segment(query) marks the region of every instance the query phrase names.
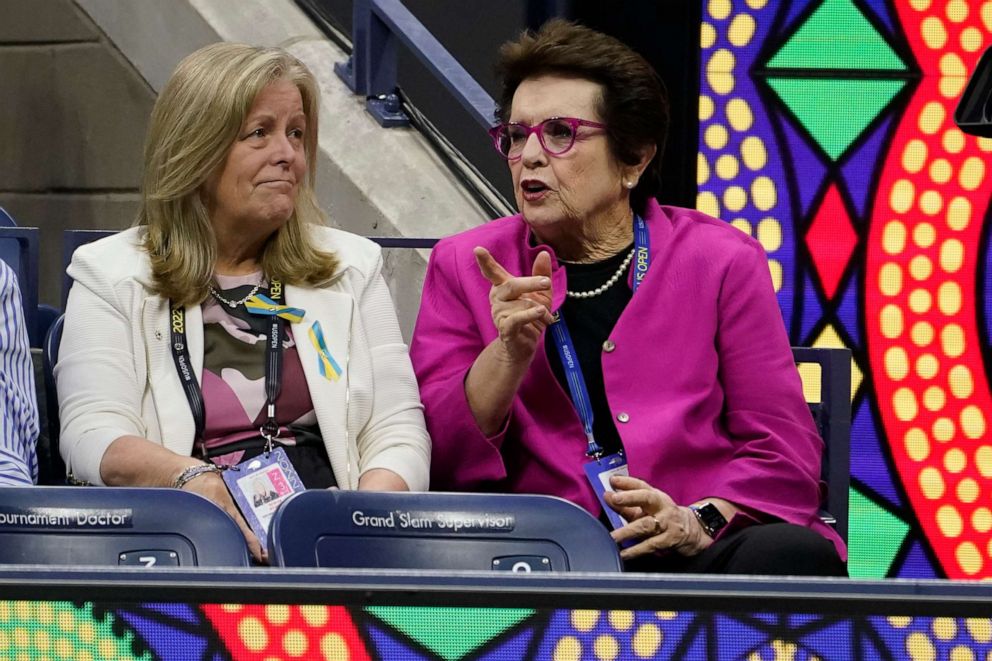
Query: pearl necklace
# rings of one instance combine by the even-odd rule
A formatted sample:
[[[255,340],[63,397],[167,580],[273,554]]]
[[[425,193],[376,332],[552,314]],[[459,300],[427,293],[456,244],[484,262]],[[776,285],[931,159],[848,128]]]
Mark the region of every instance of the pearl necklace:
[[[231,308],[235,308],[245,303],[257,293],[261,286],[262,282],[261,281],[255,285],[248,295],[239,300],[234,301],[227,299],[220,295],[218,291],[214,288],[212,284],[208,285],[210,294],[219,301],[227,305]]]
[[[593,290],[576,292],[570,291],[566,291],[566,297],[582,299],[595,297],[603,293],[617,283],[631,262],[635,252],[633,248],[628,254],[615,273],[602,285]]]

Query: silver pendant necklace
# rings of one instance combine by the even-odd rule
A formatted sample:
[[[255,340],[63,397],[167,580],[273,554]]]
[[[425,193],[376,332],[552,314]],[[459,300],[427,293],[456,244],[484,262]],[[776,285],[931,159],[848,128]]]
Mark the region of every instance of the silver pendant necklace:
[[[636,251],[632,249],[625,258],[617,270],[603,285],[592,290],[575,292],[573,291],[566,291],[566,297],[583,299],[595,297],[603,293],[617,283],[631,262]]]
[[[253,288],[248,295],[236,301],[230,300],[225,298],[214,288],[213,284],[208,285],[210,294],[220,302],[227,305],[231,308],[236,308],[239,306],[244,304],[256,294],[262,285],[261,279]]]

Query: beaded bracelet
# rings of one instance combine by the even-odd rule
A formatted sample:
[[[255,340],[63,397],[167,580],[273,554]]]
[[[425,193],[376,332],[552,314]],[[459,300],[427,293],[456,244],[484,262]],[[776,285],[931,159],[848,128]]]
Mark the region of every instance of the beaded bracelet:
[[[188,482],[201,475],[207,473],[221,473],[221,468],[213,464],[207,464],[195,465],[185,468],[174,481],[173,487],[177,489],[182,489]]]

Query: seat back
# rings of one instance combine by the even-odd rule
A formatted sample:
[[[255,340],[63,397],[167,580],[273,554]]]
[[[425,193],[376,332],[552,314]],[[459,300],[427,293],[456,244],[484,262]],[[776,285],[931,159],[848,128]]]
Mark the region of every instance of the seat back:
[[[819,432],[825,443],[825,449],[820,477],[827,485],[827,496],[822,517],[833,525],[843,539],[847,541],[850,473],[851,379],[851,351],[847,349],[793,347],[793,355],[804,381],[804,391]]]
[[[31,347],[39,347],[43,338],[39,335],[38,314],[38,296],[39,230],[35,228],[7,226],[0,223],[0,261],[7,263],[17,276],[26,328]],[[0,215],[9,217],[0,207]]]
[[[63,277],[61,306],[65,311],[68,295],[72,284],[72,280],[66,271],[77,248],[88,243],[116,234],[118,230],[64,230],[63,235]]]
[[[83,245],[115,234],[118,230],[64,230],[63,235],[63,273],[62,296],[62,309],[65,309],[72,280],[66,272],[76,249]],[[431,249],[439,239],[427,238],[392,237],[370,237],[368,238],[385,248]],[[0,207],[0,212],[4,211]]]
[[[244,538],[237,525],[226,512],[199,495],[175,489],[41,486],[39,487],[0,487],[0,564],[104,565],[136,567],[183,566],[249,566],[249,558]]]
[[[432,238],[393,237],[366,237],[383,248],[432,249],[440,239]]]
[[[6,263],[16,274],[17,272],[20,280],[20,257],[21,249],[19,243],[14,239],[0,238],[0,260]],[[0,229],[5,228],[18,227],[12,216],[2,207],[0,207]],[[1,233],[0,237],[4,237]]]
[[[60,430],[59,407],[54,371],[57,361],[65,315],[59,315],[51,325],[42,346],[43,372],[46,409],[43,413],[47,419],[48,447],[46,457],[39,455],[39,483],[44,484],[65,484],[66,468],[59,449],[59,434]]]
[[[449,570],[501,570],[528,573],[534,571],[585,571],[616,572],[622,569],[616,544],[599,521],[574,504],[552,496],[450,493],[400,493],[333,490],[310,490],[293,495],[281,504],[272,519],[269,534],[269,557],[273,565],[299,567],[440,569]]]

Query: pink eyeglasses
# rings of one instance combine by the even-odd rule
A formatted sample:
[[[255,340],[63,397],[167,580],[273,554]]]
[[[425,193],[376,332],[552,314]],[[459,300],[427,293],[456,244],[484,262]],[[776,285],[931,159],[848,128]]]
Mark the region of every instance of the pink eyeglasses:
[[[500,124],[488,130],[493,139],[496,150],[507,159],[513,161],[520,158],[525,145],[531,134],[537,133],[542,148],[550,155],[559,156],[569,151],[577,139],[578,127],[583,126],[598,129],[606,129],[605,124],[569,117],[552,117],[532,126],[517,122]]]

